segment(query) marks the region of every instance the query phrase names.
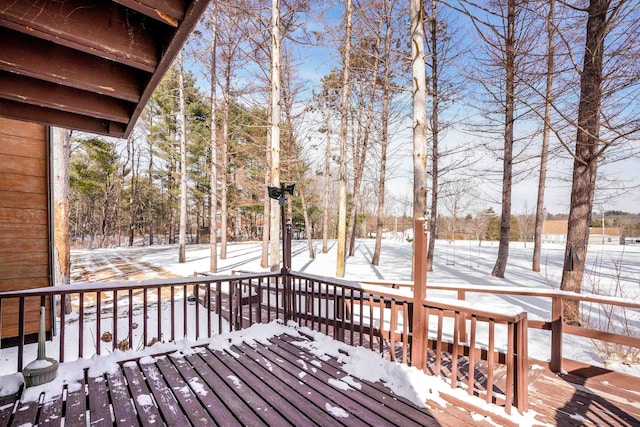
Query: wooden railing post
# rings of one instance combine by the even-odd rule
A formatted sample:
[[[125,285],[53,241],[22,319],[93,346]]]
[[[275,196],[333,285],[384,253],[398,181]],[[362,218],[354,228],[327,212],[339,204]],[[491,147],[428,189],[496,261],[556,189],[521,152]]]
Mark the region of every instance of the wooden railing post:
[[[423,302],[426,297],[426,262],[427,248],[425,230],[425,223],[424,219],[417,219],[414,224],[414,250],[415,262],[413,300],[412,344],[411,345],[411,364],[422,371],[426,365],[426,347],[425,338],[427,334],[426,328],[427,326],[425,310],[423,306]]]
[[[460,342],[468,342],[468,338],[466,324],[466,314],[461,312],[461,316],[459,324],[458,335]],[[458,300],[463,301],[466,299],[466,292],[463,290],[458,290]]]
[[[527,312],[522,312],[519,320],[516,325],[516,338],[515,343],[516,347],[515,351],[516,355],[515,391],[514,401],[519,413],[522,414],[528,411],[528,371],[529,367],[528,356],[528,325]]]
[[[563,330],[563,298],[557,295],[552,297],[551,341],[551,346],[550,369],[552,371],[558,373],[562,371],[562,352]]]

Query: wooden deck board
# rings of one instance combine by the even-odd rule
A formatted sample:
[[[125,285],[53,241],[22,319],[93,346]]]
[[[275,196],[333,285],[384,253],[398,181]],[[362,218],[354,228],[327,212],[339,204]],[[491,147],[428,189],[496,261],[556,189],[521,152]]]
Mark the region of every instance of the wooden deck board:
[[[341,363],[334,358],[320,359],[296,343],[308,338],[284,335],[272,338],[268,344],[234,344],[227,353],[199,346],[186,356],[158,356],[124,363],[120,370],[78,383],[63,385],[59,398],[42,402],[16,402],[19,396],[3,398],[0,408],[0,426],[36,425],[40,426],[87,425],[87,416],[92,425],[128,425],[157,426],[221,425],[228,426],[250,425],[343,426],[391,425],[490,426],[490,420],[471,418],[474,408],[465,402],[452,400],[444,407],[427,401],[427,408],[419,408],[405,399],[396,395],[381,383],[353,379],[360,387],[351,385]],[[640,379],[598,368],[575,366],[567,374],[557,375],[538,365],[529,368],[529,403],[540,425],[577,426],[640,426]],[[479,364],[474,371],[477,384],[482,384],[485,368]],[[508,420],[493,420],[511,426]],[[467,374],[461,369],[458,378]],[[466,362],[461,360],[459,366],[464,367]]]
[[[86,389],[84,379],[77,384],[75,390],[69,392],[69,387],[67,387],[67,395],[65,403],[65,424],[72,425],[86,425]]]
[[[63,399],[56,399],[44,403],[41,408],[39,417],[38,426],[41,427],[55,427],[61,425],[62,417],[62,413]]]
[[[88,388],[90,423],[93,426],[109,426],[113,425],[108,396],[107,386],[104,376],[98,377],[89,377],[87,382]]]
[[[5,426],[3,425],[8,425],[9,421],[13,412],[15,405],[15,401],[12,401],[7,403],[3,402],[3,403],[0,407],[0,425]]]
[[[150,392],[138,365],[134,362],[128,362],[123,365],[122,369],[127,380],[131,396],[142,426],[158,425],[162,419],[158,409],[152,400]]]
[[[130,397],[129,391],[126,384],[126,380],[121,370],[107,374],[107,382],[114,412],[115,421],[117,424],[126,425],[134,427],[140,425],[137,416],[136,412]]]
[[[24,403],[20,403],[18,406],[12,421],[13,425],[17,426],[28,425],[35,425],[38,412],[38,402],[28,402]]]

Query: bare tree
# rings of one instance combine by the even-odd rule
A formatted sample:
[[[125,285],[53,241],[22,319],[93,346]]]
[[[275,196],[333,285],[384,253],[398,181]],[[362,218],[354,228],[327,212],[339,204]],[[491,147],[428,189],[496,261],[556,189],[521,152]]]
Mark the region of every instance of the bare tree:
[[[217,0],[212,0],[212,12],[210,21],[211,33],[211,40],[210,49],[211,53],[210,66],[211,79],[210,100],[210,126],[211,138],[210,142],[211,156],[210,187],[210,218],[209,225],[210,247],[210,272],[217,273],[217,234],[218,194],[217,190],[218,170],[217,117],[217,91],[216,87],[217,81]]]
[[[187,212],[187,187],[186,142],[186,116],[183,63],[182,50],[180,50],[177,57],[178,67],[178,98],[179,103],[178,118],[180,126],[179,139],[180,137],[180,196],[179,245],[179,262],[182,263],[186,262],[186,234]]]
[[[345,23],[346,29],[343,54],[342,87],[341,116],[340,138],[339,181],[338,222],[338,239],[336,277],[345,277],[346,234],[347,186],[347,152],[346,148],[347,144],[348,117],[349,97],[350,67],[352,15],[352,0],[346,0],[345,15]]]
[[[494,125],[488,129],[494,135],[500,135],[501,145],[502,179],[500,234],[499,246],[497,259],[491,274],[498,277],[504,277],[509,255],[509,244],[511,220],[511,196],[514,177],[514,163],[516,159],[514,125],[516,120],[524,117],[526,112],[518,109],[516,99],[527,96],[519,91],[519,77],[529,64],[525,61],[526,55],[531,49],[533,38],[527,22],[527,15],[524,3],[513,0],[506,0],[487,3],[461,0],[462,10],[471,20],[482,43],[482,48],[473,53],[476,76],[472,76],[487,95],[490,109],[486,111],[488,116],[499,117],[499,132]]]
[[[280,130],[281,110],[280,41],[280,4],[279,0],[272,0],[271,27],[271,90],[270,94],[271,106],[271,119],[269,135],[270,145],[270,179],[272,187],[280,187]],[[273,272],[278,268],[280,262],[279,247],[280,210],[278,200],[271,200],[270,213],[270,267]]]
[[[613,127],[619,119],[613,112],[603,108],[603,100],[622,89],[628,94],[640,78],[636,76],[630,80],[622,58],[638,61],[636,54],[638,47],[636,38],[638,27],[638,2],[623,0],[590,0],[587,8],[578,10],[587,13],[583,63],[580,73],[580,97],[578,106],[577,131],[575,150],[571,151],[574,158],[570,208],[565,253],[565,259],[572,260],[572,268],[567,268],[562,272],[561,290],[580,292],[585,265],[596,185],[598,163],[606,151],[619,142],[638,132],[638,123],[620,124],[615,128]],[[573,324],[580,323],[577,303],[565,303],[564,314],[567,322]],[[617,27],[617,51],[606,52],[607,45],[605,40]],[[613,69],[609,69],[608,81],[604,77],[606,56]],[[601,127],[606,127],[607,131],[605,137],[601,136]],[[622,27],[626,17],[628,27]],[[628,58],[629,53],[635,54]]]
[[[55,127],[51,129],[53,150],[56,154],[53,158],[52,166],[53,172],[53,261],[54,286],[68,285],[70,281],[71,260],[70,255],[70,236],[69,185],[70,130]],[[66,294],[65,303],[66,314],[71,313],[71,301],[70,294]]]
[[[413,108],[413,211],[413,221],[425,217],[427,209],[427,163],[426,140],[427,128],[426,105],[426,81],[424,36],[424,13],[421,1],[411,0],[410,6],[411,44]],[[412,272],[415,272],[415,256],[413,262]]]
[[[384,218],[386,169],[387,163],[387,153],[389,142],[389,115],[391,92],[391,81],[392,59],[391,53],[392,39],[392,29],[391,20],[395,3],[396,2],[392,1],[385,1],[383,5],[384,11],[384,23],[385,27],[384,48],[383,56],[384,74],[382,81],[382,98],[380,156],[380,168],[378,186],[378,199],[376,229],[376,239],[372,263],[374,265],[379,265]]]
[[[547,65],[546,69],[545,106],[543,124],[543,135],[540,159],[540,167],[535,219],[534,242],[534,248],[532,262],[532,270],[536,272],[540,272],[540,261],[542,228],[544,220],[544,201],[547,167],[549,151],[549,139],[551,131],[551,108],[553,93],[553,80],[555,64],[555,0],[549,0],[546,24],[547,34]]]

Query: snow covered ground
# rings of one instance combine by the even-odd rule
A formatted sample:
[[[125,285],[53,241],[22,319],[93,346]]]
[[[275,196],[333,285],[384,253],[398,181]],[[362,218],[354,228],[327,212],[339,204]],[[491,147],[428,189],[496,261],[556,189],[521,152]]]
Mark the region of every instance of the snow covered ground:
[[[531,290],[558,289],[562,275],[564,246],[557,244],[543,244],[541,256],[541,273],[531,271],[533,245],[519,242],[510,244],[509,262],[504,279],[494,277],[490,274],[497,256],[497,242],[455,241],[437,240],[433,271],[427,274],[427,284],[515,287]],[[582,292],[620,297],[633,301],[640,301],[640,246],[592,245],[589,249]],[[409,281],[411,277],[412,243],[384,240],[379,266],[371,265],[375,241],[371,239],[357,240],[355,254],[347,259],[345,279],[354,281],[385,280]],[[179,276],[189,276],[196,272],[209,271],[209,245],[187,246],[187,263],[179,264],[177,246],[165,246],[163,250],[147,251],[139,257],[145,264],[161,266],[167,271]],[[529,319],[550,320],[551,302],[549,298],[467,293],[467,299],[476,307],[491,310],[512,311],[516,309],[527,311]],[[615,354],[605,354],[607,349],[599,347],[590,339],[565,335],[563,346],[564,357],[600,366],[607,364],[611,368],[640,376],[640,359],[631,365],[617,359]],[[328,253],[323,254],[321,241],[314,241],[315,258],[310,259],[306,241],[293,241],[292,270],[324,276],[335,276],[337,251],[336,242],[330,240]],[[229,244],[227,260],[218,260],[218,274],[227,274],[233,271],[266,271],[260,267],[261,246],[257,243]],[[627,326],[635,337],[640,336],[640,310],[620,310],[594,305],[590,308],[592,323],[597,324],[607,323],[611,320],[618,325],[610,332],[619,332]],[[529,331],[529,357],[545,361],[550,359],[550,333],[546,331]],[[428,297],[447,298],[458,298],[453,292],[428,290]],[[635,354],[640,358],[640,348]],[[590,307],[583,307],[587,313]]]

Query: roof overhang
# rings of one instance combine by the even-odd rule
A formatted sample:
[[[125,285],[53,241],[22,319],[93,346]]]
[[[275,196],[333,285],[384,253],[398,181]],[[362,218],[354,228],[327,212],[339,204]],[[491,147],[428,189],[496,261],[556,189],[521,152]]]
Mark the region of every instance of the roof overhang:
[[[128,137],[148,100],[208,5],[208,0],[0,0],[0,116],[74,129],[117,137]]]

